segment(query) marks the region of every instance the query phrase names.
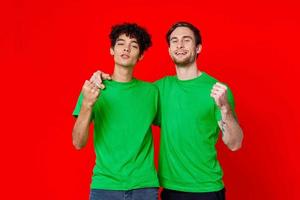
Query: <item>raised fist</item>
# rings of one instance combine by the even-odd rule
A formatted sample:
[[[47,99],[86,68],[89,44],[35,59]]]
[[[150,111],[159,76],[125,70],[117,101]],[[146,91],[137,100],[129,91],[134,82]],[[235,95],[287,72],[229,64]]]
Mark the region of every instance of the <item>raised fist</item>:
[[[227,86],[221,83],[217,82],[213,87],[211,91],[211,92],[210,96],[214,98],[216,104],[221,110],[230,108],[229,103],[227,97]]]
[[[83,105],[91,108],[93,106],[97,99],[100,94],[100,90],[95,84],[90,82],[91,81],[86,80],[82,88],[83,100]]]

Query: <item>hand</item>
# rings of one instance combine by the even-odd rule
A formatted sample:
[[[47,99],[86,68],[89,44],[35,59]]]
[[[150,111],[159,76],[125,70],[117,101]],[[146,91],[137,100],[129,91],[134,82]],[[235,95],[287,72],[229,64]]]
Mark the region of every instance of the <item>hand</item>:
[[[100,93],[100,89],[93,83],[89,82],[91,81],[86,80],[82,88],[83,99],[83,103],[82,104],[88,108],[92,108],[98,97]]]
[[[98,88],[103,89],[105,88],[105,85],[103,84],[103,80],[111,80],[111,76],[110,75],[98,70],[98,71],[95,72],[90,79],[90,82],[96,85]]]
[[[211,92],[210,96],[214,98],[216,104],[220,109],[225,111],[230,109],[230,106],[227,97],[227,90],[228,90],[227,86],[221,83],[217,82],[213,87],[211,91]]]

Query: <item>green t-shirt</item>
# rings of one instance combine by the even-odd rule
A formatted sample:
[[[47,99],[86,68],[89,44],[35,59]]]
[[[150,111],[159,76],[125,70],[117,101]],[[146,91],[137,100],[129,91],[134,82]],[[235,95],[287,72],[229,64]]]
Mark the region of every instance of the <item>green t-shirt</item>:
[[[93,189],[126,190],[149,187],[158,187],[159,185],[156,171],[154,163],[154,152],[151,125],[157,112],[158,96],[158,88],[152,84],[133,79],[132,81],[124,83],[113,81],[104,81],[106,88],[101,93],[92,110],[92,119],[94,123],[94,144],[96,160],[93,172],[91,187]],[[84,96],[80,95],[75,109],[73,115],[78,117],[80,110],[83,97]]]
[[[159,89],[160,104],[158,113],[160,113],[155,123],[161,126],[161,140],[160,147],[159,168],[158,173],[161,186],[168,189],[189,192],[211,192],[220,190],[224,187],[222,179],[223,173],[220,165],[217,159],[217,153],[215,147],[219,134],[219,127],[217,122],[221,119],[221,113],[210,94],[213,86],[218,81],[204,72],[198,77],[191,80],[180,80],[175,76],[169,76],[155,82]],[[228,89],[228,98],[233,110],[234,103],[232,93]]]

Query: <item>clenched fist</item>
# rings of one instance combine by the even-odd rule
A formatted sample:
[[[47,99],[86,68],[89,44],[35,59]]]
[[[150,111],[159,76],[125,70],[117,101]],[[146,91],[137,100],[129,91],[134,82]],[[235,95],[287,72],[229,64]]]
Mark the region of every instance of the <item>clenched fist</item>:
[[[100,93],[100,89],[93,83],[87,80],[86,80],[82,88],[83,100],[83,105],[89,108],[93,108],[92,107],[96,101]]]
[[[214,98],[216,105],[222,110],[226,110],[230,109],[230,106],[227,97],[227,86],[221,83],[217,82],[213,87],[211,91],[211,92],[210,96]]]

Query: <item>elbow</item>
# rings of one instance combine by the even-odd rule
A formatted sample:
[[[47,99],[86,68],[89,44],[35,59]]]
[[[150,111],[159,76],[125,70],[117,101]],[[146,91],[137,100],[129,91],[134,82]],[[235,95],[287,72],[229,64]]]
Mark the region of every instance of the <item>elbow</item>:
[[[227,144],[226,144],[231,151],[236,151],[242,148],[243,135],[243,131],[240,129],[240,131],[237,137],[233,138],[231,139],[233,140],[228,141]]]
[[[84,146],[78,142],[74,140],[73,141],[73,146],[74,146],[76,150],[81,150]]]
[[[224,142],[228,149],[232,151],[236,151],[240,149],[241,148],[241,144],[237,142],[229,141],[224,141]]]
[[[237,144],[228,146],[231,151],[236,151],[240,149],[241,149],[242,146],[241,143]]]
[[[228,148],[232,151],[236,151],[242,148],[242,142],[243,138],[242,136],[239,140],[229,144],[227,144]]]

